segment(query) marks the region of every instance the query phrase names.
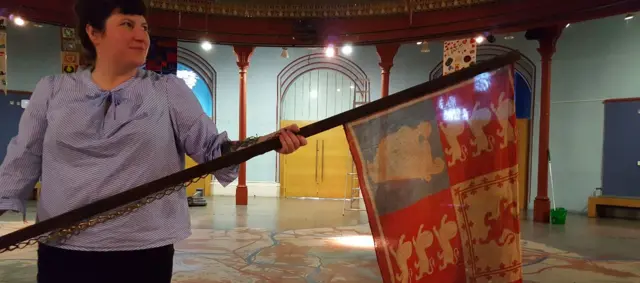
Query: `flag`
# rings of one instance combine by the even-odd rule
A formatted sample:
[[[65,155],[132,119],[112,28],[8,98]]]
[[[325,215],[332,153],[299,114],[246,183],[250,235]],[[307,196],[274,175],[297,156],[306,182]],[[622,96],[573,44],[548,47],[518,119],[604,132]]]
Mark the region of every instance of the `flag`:
[[[517,155],[513,77],[511,65],[488,73],[484,73],[446,89],[345,124],[345,130],[356,166],[372,232],[379,265],[384,283],[433,282],[445,283],[452,282],[522,282],[522,270],[517,183]]]

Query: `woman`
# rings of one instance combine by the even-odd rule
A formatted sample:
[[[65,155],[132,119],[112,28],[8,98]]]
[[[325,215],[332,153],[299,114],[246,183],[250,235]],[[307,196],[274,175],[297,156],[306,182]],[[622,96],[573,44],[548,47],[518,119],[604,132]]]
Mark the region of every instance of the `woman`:
[[[150,40],[145,19],[146,8],[142,0],[79,0],[74,8],[79,21],[79,36],[93,67],[74,74],[45,77],[37,84],[28,107],[21,118],[18,135],[12,140],[0,169],[0,211],[24,211],[23,201],[41,175],[42,187],[37,215],[38,220],[44,220],[106,197],[184,169],[184,154],[188,155],[201,164],[249,144],[277,136],[283,145],[279,152],[287,155],[306,143],[306,139],[295,134],[299,129],[294,125],[270,135],[241,142],[229,140],[225,132],[219,133],[214,123],[204,113],[191,91],[182,80],[172,75],[162,76],[139,68],[145,61]],[[147,204],[136,212],[90,228],[60,245],[40,244],[38,251],[38,282],[170,282],[172,275],[173,244],[190,236],[190,222],[185,190]],[[236,166],[213,173],[224,186],[237,178]]]

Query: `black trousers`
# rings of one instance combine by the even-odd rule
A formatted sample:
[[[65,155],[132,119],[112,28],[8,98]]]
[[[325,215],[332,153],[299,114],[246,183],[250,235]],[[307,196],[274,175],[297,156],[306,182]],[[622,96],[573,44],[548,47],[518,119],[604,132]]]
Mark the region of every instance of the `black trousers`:
[[[172,277],[174,249],[173,245],[150,249],[131,251],[98,252],[88,251],[73,251],[40,244],[38,250],[38,266],[37,283],[140,283],[144,282],[155,283],[170,283]]]

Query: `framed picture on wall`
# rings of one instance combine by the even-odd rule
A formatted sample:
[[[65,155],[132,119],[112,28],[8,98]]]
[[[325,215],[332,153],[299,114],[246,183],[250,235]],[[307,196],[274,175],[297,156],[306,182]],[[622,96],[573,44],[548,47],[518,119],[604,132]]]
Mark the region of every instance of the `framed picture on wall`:
[[[62,27],[61,30],[61,35],[63,39],[75,39],[76,37],[75,29],[74,28]]]

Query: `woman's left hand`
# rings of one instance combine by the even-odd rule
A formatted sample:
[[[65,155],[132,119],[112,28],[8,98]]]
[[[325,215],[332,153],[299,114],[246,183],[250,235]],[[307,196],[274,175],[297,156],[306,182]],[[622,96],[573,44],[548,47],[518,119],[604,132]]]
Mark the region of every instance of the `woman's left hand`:
[[[284,154],[289,154],[295,152],[299,147],[307,145],[307,140],[302,136],[296,134],[301,129],[295,124],[294,124],[281,129],[273,134],[279,137],[282,146],[277,152]]]

